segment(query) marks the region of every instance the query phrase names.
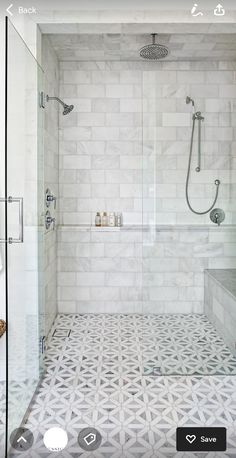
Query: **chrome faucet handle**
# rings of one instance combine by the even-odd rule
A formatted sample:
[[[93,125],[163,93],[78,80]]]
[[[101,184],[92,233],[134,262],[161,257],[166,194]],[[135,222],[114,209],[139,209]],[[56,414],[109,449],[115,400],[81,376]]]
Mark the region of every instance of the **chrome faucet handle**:
[[[54,209],[56,209],[56,205],[57,199],[56,197],[52,195],[53,196],[47,196],[51,198],[49,201],[52,202],[54,202]]]
[[[55,230],[55,227],[56,221],[55,217],[52,217],[49,210],[48,209],[45,215],[45,224],[46,230],[49,230],[52,224],[52,229]]]
[[[211,211],[210,216],[211,221],[219,226],[223,222],[225,218],[225,214],[223,210],[218,208],[215,208]]]
[[[52,202],[54,202],[54,209],[56,209],[56,203],[57,199],[56,196],[53,195],[49,188],[47,188],[45,194],[45,199],[46,207],[49,207]]]
[[[218,224],[219,227],[220,223],[220,215],[217,213],[216,212],[214,217],[216,224]]]

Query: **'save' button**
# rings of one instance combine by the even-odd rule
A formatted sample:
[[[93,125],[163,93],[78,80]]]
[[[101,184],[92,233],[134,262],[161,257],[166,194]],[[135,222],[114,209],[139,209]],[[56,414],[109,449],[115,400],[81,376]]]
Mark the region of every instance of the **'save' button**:
[[[226,442],[226,428],[220,427],[215,427],[210,428],[204,427],[197,428],[191,427],[181,427],[176,429],[176,443],[177,451],[194,451],[198,452],[217,451],[225,451],[227,447]]]

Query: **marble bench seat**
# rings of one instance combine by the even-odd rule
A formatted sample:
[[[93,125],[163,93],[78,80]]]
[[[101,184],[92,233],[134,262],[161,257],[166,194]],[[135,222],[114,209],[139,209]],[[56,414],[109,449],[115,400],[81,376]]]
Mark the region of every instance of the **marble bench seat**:
[[[204,305],[205,313],[209,319],[215,326],[217,330],[234,355],[236,355],[236,269],[210,269],[205,271]]]

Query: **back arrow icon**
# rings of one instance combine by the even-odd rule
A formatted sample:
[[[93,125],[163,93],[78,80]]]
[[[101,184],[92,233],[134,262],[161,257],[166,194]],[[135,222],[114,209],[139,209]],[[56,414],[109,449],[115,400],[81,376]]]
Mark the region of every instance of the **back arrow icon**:
[[[13,14],[10,10],[13,6],[13,4],[10,4],[8,8],[6,10],[8,13],[9,14],[12,16]]]

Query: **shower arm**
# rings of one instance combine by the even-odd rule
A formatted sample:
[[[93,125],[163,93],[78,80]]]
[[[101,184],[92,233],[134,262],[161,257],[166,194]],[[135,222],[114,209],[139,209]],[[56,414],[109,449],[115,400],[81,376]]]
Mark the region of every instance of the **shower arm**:
[[[58,97],[54,96],[55,97],[49,97],[48,94],[46,98],[47,102],[50,100],[55,100],[59,102],[63,107],[65,107],[65,103],[62,102]]]

